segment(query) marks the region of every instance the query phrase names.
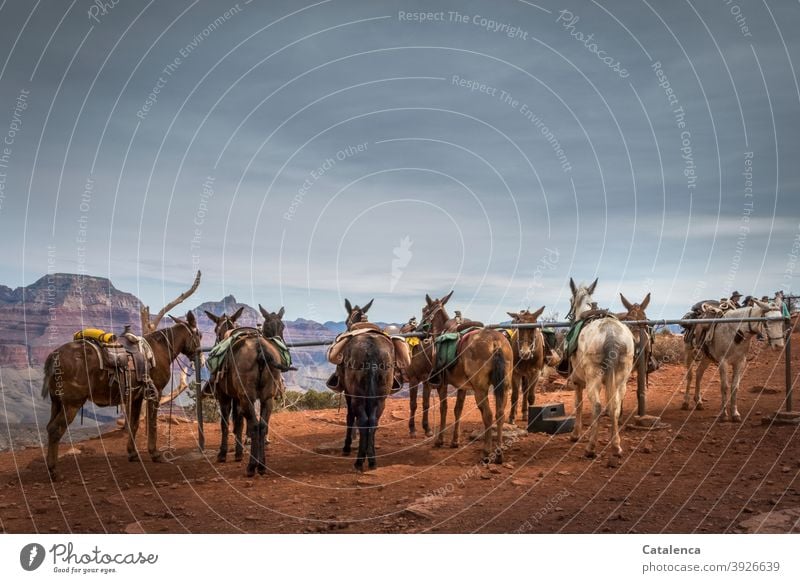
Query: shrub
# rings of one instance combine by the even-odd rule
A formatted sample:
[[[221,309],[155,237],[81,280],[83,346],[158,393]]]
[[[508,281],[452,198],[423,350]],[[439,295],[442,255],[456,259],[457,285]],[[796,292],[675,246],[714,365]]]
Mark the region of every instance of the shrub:
[[[653,347],[653,356],[659,363],[666,364],[676,364],[684,362],[684,345],[683,336],[672,333],[666,329],[655,335],[655,341]]]
[[[310,390],[304,392],[293,390],[286,390],[282,399],[277,399],[275,410],[287,410],[292,411],[325,409],[338,408],[340,403],[340,394],[329,390],[322,391]]]

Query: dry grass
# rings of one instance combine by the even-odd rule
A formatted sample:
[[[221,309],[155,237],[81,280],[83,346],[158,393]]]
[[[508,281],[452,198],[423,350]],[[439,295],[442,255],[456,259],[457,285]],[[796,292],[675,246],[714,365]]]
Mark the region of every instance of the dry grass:
[[[664,364],[678,364],[683,362],[684,358],[684,344],[682,335],[674,334],[666,330],[655,335],[655,342],[653,348],[653,355],[658,362]]]

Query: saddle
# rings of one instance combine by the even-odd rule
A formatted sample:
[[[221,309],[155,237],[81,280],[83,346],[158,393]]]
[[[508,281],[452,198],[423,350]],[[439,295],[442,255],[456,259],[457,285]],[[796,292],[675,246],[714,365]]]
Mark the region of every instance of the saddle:
[[[345,390],[340,381],[341,377],[340,369],[344,361],[344,350],[351,338],[365,334],[378,334],[389,339],[393,345],[395,367],[394,368],[392,392],[398,392],[402,387],[402,372],[411,362],[411,344],[408,340],[416,340],[419,344],[419,339],[406,338],[390,335],[375,324],[370,322],[360,322],[352,325],[350,329],[338,335],[328,350],[326,356],[328,361],[338,367],[325,384],[332,391],[340,392]]]
[[[592,309],[581,314],[581,318],[575,321],[566,333],[564,341],[564,355],[556,370],[561,375],[569,375],[570,359],[577,349],[579,337],[586,324],[598,319],[607,318],[617,318],[617,316],[606,309]]]
[[[459,325],[460,330],[444,333],[438,336],[434,340],[435,358],[434,365],[430,378],[432,382],[437,383],[441,381],[441,375],[449,370],[456,362],[463,346],[463,342],[467,337],[481,329],[483,327],[472,325],[475,322],[469,321]]]
[[[726,312],[737,308],[736,304],[724,298],[720,301],[711,300],[703,302],[699,302],[693,306],[691,311],[686,316],[697,319],[714,319],[723,317]],[[686,341],[695,348],[702,348],[707,355],[707,346],[713,339],[716,327],[698,323],[700,324],[689,325],[684,327]],[[743,336],[738,333],[735,339],[737,343],[743,341]],[[697,309],[699,303],[699,310]]]
[[[133,334],[126,326],[125,332],[118,336],[96,329],[90,328],[79,331],[72,337],[76,340],[82,341],[92,347],[98,354],[101,370],[109,370],[111,384],[118,385],[123,398],[129,398],[132,389],[143,389],[146,399],[156,401],[159,397],[158,392],[150,376],[150,369],[155,366],[155,358],[151,348],[144,338]]]

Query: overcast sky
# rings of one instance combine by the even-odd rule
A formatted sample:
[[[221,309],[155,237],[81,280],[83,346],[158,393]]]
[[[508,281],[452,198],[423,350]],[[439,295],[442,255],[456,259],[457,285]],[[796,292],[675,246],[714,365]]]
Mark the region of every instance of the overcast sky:
[[[0,0],[0,211],[0,282],[12,287],[30,283],[51,269],[105,276],[155,307],[173,296],[202,268],[203,282],[193,304],[234,293],[240,301],[287,308],[287,318],[342,319],[344,296],[360,304],[375,296],[373,319],[402,320],[420,311],[426,291],[437,297],[455,288],[451,306],[475,318],[497,322],[510,310],[547,305],[547,312],[567,313],[569,276],[585,282],[599,276],[598,303],[619,310],[618,291],[635,301],[652,290],[651,317],[680,316],[696,299],[725,296],[733,287],[746,294],[798,288],[792,256],[799,249],[800,95],[796,73],[800,8],[796,2],[658,1],[349,2],[167,1],[122,0],[103,9],[88,0]]]

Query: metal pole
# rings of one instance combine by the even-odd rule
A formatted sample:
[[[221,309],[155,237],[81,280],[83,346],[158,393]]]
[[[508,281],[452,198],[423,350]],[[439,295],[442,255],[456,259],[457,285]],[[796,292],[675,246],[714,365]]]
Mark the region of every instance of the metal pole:
[[[644,417],[646,414],[647,365],[648,365],[644,348],[644,342],[641,331],[639,340],[640,346],[637,363],[638,367],[637,372],[637,412],[639,417]]]
[[[195,390],[196,412],[198,427],[198,443],[200,451],[203,452],[205,448],[204,428],[203,419],[203,398],[201,382],[201,354],[199,351],[195,356],[194,366],[195,368]]]
[[[786,400],[785,408],[787,412],[792,412],[793,408],[792,398],[793,396],[793,383],[791,365],[791,343],[792,329],[791,318],[787,318],[787,323],[788,333],[785,342],[785,366]]]

